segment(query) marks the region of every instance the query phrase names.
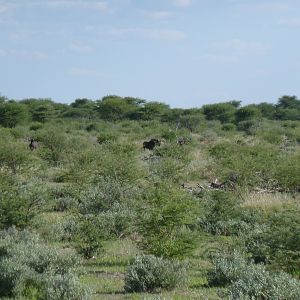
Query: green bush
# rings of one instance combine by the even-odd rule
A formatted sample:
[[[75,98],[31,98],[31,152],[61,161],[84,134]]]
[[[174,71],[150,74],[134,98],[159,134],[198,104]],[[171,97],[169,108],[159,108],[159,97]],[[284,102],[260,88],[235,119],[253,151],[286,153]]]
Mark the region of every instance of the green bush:
[[[234,252],[231,254],[223,254],[216,255],[213,259],[214,268],[208,274],[208,281],[210,285],[227,287],[227,298],[234,300],[238,300],[242,299],[247,300],[255,299],[276,300],[286,299],[287,300],[292,300],[299,299],[300,293],[300,282],[289,275],[285,273],[274,273],[267,271],[265,265],[257,265],[252,262],[247,260],[238,252]]]
[[[112,132],[102,132],[99,136],[98,134],[97,141],[100,145],[101,144],[108,142],[113,142],[117,141],[117,137],[118,138],[116,134]]]
[[[137,215],[134,209],[125,203],[122,204],[116,201],[109,210],[99,213],[98,217],[99,223],[101,227],[107,236],[107,237],[111,239],[114,237],[119,238],[125,236],[129,234],[134,231],[134,226]]]
[[[236,198],[230,193],[222,191],[213,191],[209,193],[206,193],[202,199],[202,203],[204,207],[204,214],[200,220],[200,224],[203,229],[213,234],[230,235],[231,231],[235,225],[234,222],[239,222],[239,204]]]
[[[243,131],[248,134],[251,135],[255,135],[256,131],[258,130],[258,126],[257,121],[253,120],[249,120],[245,121],[242,121],[238,123],[237,128],[238,130]]]
[[[236,130],[236,125],[232,123],[226,123],[228,124],[224,124],[222,127],[222,130],[227,131],[232,131]]]
[[[109,177],[100,176],[95,178],[95,182],[90,185],[86,185],[84,189],[82,186],[77,195],[76,193],[74,196],[79,203],[78,208],[82,214],[94,214],[104,212],[110,210],[116,204],[129,204],[131,200],[137,198],[140,193],[140,188],[133,186],[128,182],[121,182],[113,178]]]
[[[152,255],[146,255],[142,256],[137,256],[131,263],[126,272],[125,277],[125,286],[124,288],[126,292],[150,292],[159,291],[163,289],[171,290],[176,287],[185,283],[187,270],[186,266],[182,263],[172,260],[168,260],[161,258],[156,257]]]
[[[88,292],[81,284],[77,275],[75,269],[79,262],[78,258],[70,251],[47,246],[40,240],[38,236],[27,231],[18,231],[12,229],[0,232],[0,297],[10,297],[14,299],[56,300],[77,300],[88,299]]]
[[[75,248],[79,254],[82,254],[84,258],[89,259],[99,252],[99,250],[103,248],[102,242],[103,244],[104,236],[101,226],[99,226],[97,218],[92,215],[81,215],[77,218],[77,222],[74,234],[72,237],[72,243]]]
[[[67,152],[71,149],[73,149],[73,145],[68,142],[68,136],[63,132],[62,132],[61,128],[57,128],[51,127],[52,128],[41,130],[36,138],[41,142],[43,146],[40,153],[43,158],[50,163],[55,164],[62,163],[66,157]]]
[[[300,238],[299,234],[300,226],[300,212],[299,208],[291,208],[280,212],[274,213],[264,220],[264,226],[258,231],[251,231],[245,238],[247,250],[252,253],[253,257],[256,262],[265,262],[271,264],[276,270],[284,270],[290,273],[300,274]]]
[[[236,300],[245,299],[254,299],[277,300],[293,300],[300,299],[300,282],[289,275],[282,272],[277,274],[268,272],[263,265],[258,265],[250,264],[240,275],[240,276],[232,285],[229,289],[230,299]]]
[[[41,182],[37,181],[35,182],[33,178],[31,183],[23,183],[23,186],[19,187],[15,184],[9,183],[0,183],[0,212],[1,210],[0,219],[0,229],[4,229],[13,226],[15,226],[19,228],[23,228],[29,225],[32,219],[45,208],[45,205],[47,197],[47,190]]]
[[[209,151],[214,159],[214,167],[215,171],[218,175],[218,178],[222,181],[228,181],[233,173],[237,175],[237,186],[242,187],[256,187],[267,188],[278,187],[278,182],[274,181],[276,172],[276,169],[282,160],[280,156],[280,151],[273,146],[266,144],[260,143],[252,145],[237,143],[235,144],[231,142],[222,142],[210,148]]]
[[[31,160],[31,155],[28,146],[24,143],[19,140],[17,140],[13,139],[10,135],[6,134],[5,135],[1,137],[0,146],[0,167],[4,167],[10,169],[14,175],[15,174],[21,169],[21,168],[26,166],[27,165],[28,165]]]
[[[196,219],[199,213],[199,207],[196,201],[189,195],[183,191],[167,185],[162,185],[150,189],[143,194],[142,198],[139,202],[138,212],[139,218],[137,221],[137,227],[138,233],[142,236],[139,242],[139,246],[148,253],[158,256],[169,257],[177,257],[181,258],[192,252],[196,245],[196,237],[188,227],[196,224]]]
[[[242,255],[235,251],[231,254],[226,253],[222,254],[220,253],[214,256],[212,260],[214,268],[208,272],[207,278],[209,285],[214,286],[226,286],[238,280],[246,268],[248,263]]]
[[[30,125],[29,129],[33,131],[36,131],[43,128],[44,124],[43,126],[43,123],[38,122],[34,122]]]

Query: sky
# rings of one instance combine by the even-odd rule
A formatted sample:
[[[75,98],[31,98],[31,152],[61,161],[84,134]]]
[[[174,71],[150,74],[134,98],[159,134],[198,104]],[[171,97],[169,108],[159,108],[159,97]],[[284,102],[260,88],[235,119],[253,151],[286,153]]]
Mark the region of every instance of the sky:
[[[275,103],[283,95],[295,95],[300,97],[300,0],[39,0],[0,0],[0,95],[17,100],[28,98],[50,98],[54,101],[62,103],[70,103],[79,98],[99,99],[107,95],[128,96],[167,103],[172,107],[192,108],[211,103],[239,100],[244,104],[267,102]]]

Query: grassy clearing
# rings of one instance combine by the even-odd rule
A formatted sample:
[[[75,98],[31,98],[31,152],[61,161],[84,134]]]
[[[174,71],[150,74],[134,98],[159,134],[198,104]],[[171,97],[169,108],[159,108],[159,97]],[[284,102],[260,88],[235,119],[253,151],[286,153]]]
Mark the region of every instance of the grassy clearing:
[[[246,207],[255,207],[263,209],[261,210],[279,209],[285,206],[295,204],[300,201],[299,200],[299,195],[296,195],[288,193],[248,193],[250,194],[244,196],[245,202],[244,200],[243,206]]]
[[[103,253],[99,254],[96,258],[83,262],[83,266],[85,273],[81,278],[82,282],[86,283],[93,292],[93,300],[108,299],[130,299],[134,300],[143,299],[167,299],[173,300],[196,299],[220,299],[217,295],[216,290],[208,288],[205,273],[210,266],[208,260],[204,259],[205,254],[221,245],[207,237],[199,243],[199,247],[193,256],[189,261],[190,267],[188,285],[179,289],[172,291],[166,291],[156,294],[145,293],[133,294],[125,293],[124,288],[124,277],[125,271],[130,261],[139,251],[131,240],[127,239],[107,242],[104,247]]]

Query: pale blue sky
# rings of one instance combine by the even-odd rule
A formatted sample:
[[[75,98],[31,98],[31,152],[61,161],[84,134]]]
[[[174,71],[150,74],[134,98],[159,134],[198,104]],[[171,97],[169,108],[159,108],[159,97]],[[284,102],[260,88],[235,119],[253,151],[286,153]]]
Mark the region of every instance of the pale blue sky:
[[[263,102],[276,102],[279,97],[285,94],[300,96],[300,0],[93,0],[0,0],[0,93],[10,98],[21,99],[30,97],[51,98],[55,101],[69,103],[78,98],[85,97],[95,100],[109,94],[138,97],[151,101],[162,101],[174,107],[198,107],[207,103],[228,101],[233,99],[242,100],[243,104]]]

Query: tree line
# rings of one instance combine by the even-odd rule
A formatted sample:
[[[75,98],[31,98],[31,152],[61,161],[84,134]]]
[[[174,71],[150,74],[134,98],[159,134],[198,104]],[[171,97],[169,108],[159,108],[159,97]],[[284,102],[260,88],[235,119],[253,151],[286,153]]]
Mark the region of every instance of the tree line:
[[[208,104],[198,108],[191,108],[187,109],[177,108],[170,108],[170,106],[162,102],[148,101],[142,99],[131,97],[122,97],[114,95],[110,95],[95,101],[85,98],[80,98],[69,104],[56,103],[50,99],[33,98],[25,99],[18,101],[4,97],[0,97],[0,125],[4,127],[12,128],[20,124],[30,122],[37,122],[44,123],[50,120],[59,118],[86,119],[96,120],[99,119],[107,121],[134,120],[140,121],[157,120],[164,122],[170,122],[178,124],[192,131],[203,119],[220,121],[224,126],[224,130],[229,130],[237,126],[241,128],[249,126],[254,122],[263,118],[271,120],[289,120],[293,121],[300,120],[300,100],[295,96],[283,96],[278,99],[277,103],[273,104],[264,102],[259,104],[252,104],[241,107],[241,101],[234,100],[222,103]]]

